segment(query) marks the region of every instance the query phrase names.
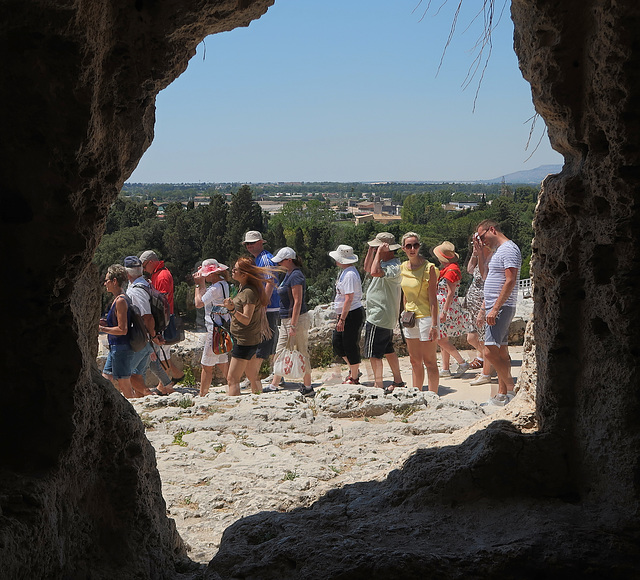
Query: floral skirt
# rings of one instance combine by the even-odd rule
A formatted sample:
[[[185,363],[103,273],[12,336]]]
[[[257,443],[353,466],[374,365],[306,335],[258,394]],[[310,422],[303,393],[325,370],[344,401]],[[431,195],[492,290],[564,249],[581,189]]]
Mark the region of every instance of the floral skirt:
[[[456,294],[447,313],[447,317],[446,322],[439,327],[441,335],[449,337],[455,337],[469,333],[474,329],[468,312],[462,308],[456,291]],[[446,286],[439,285],[437,299],[438,297],[439,308],[441,312],[446,300]]]

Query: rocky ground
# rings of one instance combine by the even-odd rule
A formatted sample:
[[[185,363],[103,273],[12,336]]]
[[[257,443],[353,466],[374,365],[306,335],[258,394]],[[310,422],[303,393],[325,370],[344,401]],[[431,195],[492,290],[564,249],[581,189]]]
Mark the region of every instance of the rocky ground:
[[[238,519],[262,511],[286,511],[309,505],[329,490],[351,483],[385,478],[391,470],[398,469],[417,448],[453,444],[487,423],[491,414],[504,412],[505,408],[480,406],[498,388],[496,383],[474,387],[468,384],[477,371],[469,372],[460,379],[441,379],[439,396],[410,387],[398,389],[388,396],[372,386],[372,377],[365,364],[361,386],[343,385],[340,377],[346,376],[346,367],[336,365],[328,369],[315,369],[313,378],[317,396],[308,399],[297,392],[298,384],[291,383],[278,393],[227,397],[223,387],[213,388],[207,397],[199,397],[195,388],[183,387],[168,397],[152,396],[131,401],[146,426],[148,437],[155,449],[169,516],[175,519],[180,534],[190,547],[189,557],[196,562],[207,563],[216,553],[224,530]],[[511,348],[514,376],[519,375],[522,358],[522,347]],[[408,357],[402,357],[403,378],[410,383],[411,376]],[[385,374],[385,382],[390,383],[392,377]],[[519,395],[510,406],[518,406]]]

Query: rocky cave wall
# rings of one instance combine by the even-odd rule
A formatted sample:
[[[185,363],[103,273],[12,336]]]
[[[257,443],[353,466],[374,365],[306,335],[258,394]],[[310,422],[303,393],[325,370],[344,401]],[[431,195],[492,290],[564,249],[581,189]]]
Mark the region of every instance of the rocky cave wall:
[[[500,572],[503,577],[529,577],[546,570],[590,570],[594,578],[605,569],[612,578],[637,576],[639,451],[638,414],[638,248],[639,146],[639,9],[636,0],[512,0],[512,14],[516,27],[515,46],[524,76],[531,84],[535,107],[548,125],[552,145],[566,157],[563,172],[546,180],[537,213],[534,258],[539,434],[525,435],[502,420],[457,447],[417,454],[387,481],[355,486],[333,493],[311,509],[288,514],[261,514],[231,528],[209,570],[209,577],[296,578],[362,578],[483,577]],[[153,452],[131,407],[95,371],[98,278],[89,266],[110,204],[152,140],[155,95],[182,72],[205,35],[245,25],[265,12],[274,0],[3,1],[0,7],[0,33],[4,56],[1,72],[2,239],[11,282],[2,288],[6,328],[0,421],[0,552],[6,577],[170,578],[184,562],[184,547],[165,511]],[[16,381],[16,369],[27,369],[27,380]]]

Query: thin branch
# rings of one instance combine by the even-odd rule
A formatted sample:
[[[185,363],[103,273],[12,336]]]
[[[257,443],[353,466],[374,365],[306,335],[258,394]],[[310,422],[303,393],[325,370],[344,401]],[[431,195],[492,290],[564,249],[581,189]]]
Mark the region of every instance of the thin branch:
[[[532,117],[524,123],[531,121],[531,125],[527,142],[524,150],[527,150],[531,141],[535,128],[537,120],[540,118],[540,115],[536,112]],[[541,134],[540,138],[534,149],[527,159],[524,160],[525,164],[535,154],[541,143],[546,133],[546,124],[545,129]]]

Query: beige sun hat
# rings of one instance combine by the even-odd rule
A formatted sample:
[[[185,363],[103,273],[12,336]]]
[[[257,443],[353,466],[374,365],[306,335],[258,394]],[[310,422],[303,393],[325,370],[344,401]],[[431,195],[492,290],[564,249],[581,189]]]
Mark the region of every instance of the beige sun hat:
[[[440,261],[447,262],[454,261],[459,259],[459,255],[455,251],[455,247],[452,243],[448,241],[444,241],[439,245],[433,248],[433,253]]]
[[[394,235],[388,232],[381,232],[376,235],[374,239],[368,242],[368,245],[372,247],[377,247],[386,242],[389,246],[389,250],[392,251],[402,248],[400,244],[395,243],[395,239]]]
[[[346,245],[339,245],[336,250],[329,252],[329,256],[333,258],[337,263],[342,264],[349,264],[354,263],[358,261],[358,256],[354,254],[353,247]]]
[[[249,243],[253,243],[262,240],[264,241],[264,239],[259,231],[247,231],[244,236],[244,238],[241,243],[244,244]]]

